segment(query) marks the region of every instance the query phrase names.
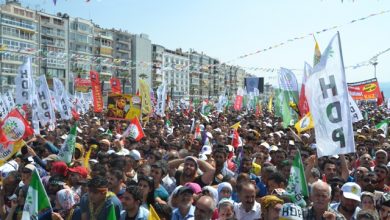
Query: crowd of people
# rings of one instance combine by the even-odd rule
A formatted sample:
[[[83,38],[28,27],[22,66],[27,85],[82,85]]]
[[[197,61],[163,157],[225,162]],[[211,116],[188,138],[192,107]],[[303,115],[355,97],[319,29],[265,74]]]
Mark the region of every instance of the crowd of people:
[[[92,111],[82,115],[78,121],[73,120],[67,121],[57,120],[56,129],[41,128],[40,135],[33,136],[18,153],[0,167],[2,186],[0,193],[0,220],[20,219],[33,172],[38,171],[52,206],[51,218],[70,220],[108,219],[110,207],[114,206],[117,219],[126,220],[137,220],[148,219],[152,208],[161,219],[184,220],[190,219],[203,220],[217,219],[222,220],[276,220],[280,219],[309,220],[327,219],[332,220],[350,219],[365,220],[390,220],[390,180],[389,176],[390,146],[387,132],[374,127],[390,115],[386,108],[367,105],[361,108],[368,114],[368,119],[354,123],[356,153],[317,158],[316,153],[315,134],[313,129],[298,135],[293,126],[283,128],[281,119],[264,109],[260,112],[250,111],[226,111],[222,113],[214,111],[207,117],[196,111],[167,110],[165,118],[154,116],[142,124],[145,137],[138,142],[122,135],[128,125],[127,121],[108,120],[103,113],[98,115]],[[309,197],[305,198],[307,207],[299,207],[285,194],[293,159],[299,150],[305,167],[305,174],[309,189]],[[71,164],[61,161],[58,153],[71,128],[77,122],[77,135],[74,155]],[[240,121],[237,131],[240,139],[238,145],[232,144],[234,137],[231,126]],[[201,132],[201,136],[195,135],[196,130]]]

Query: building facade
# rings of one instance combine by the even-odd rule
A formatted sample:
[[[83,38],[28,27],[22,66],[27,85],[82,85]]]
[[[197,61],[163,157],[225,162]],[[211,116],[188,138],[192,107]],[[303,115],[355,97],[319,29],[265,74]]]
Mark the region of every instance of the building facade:
[[[167,90],[170,95],[171,99],[177,100],[181,98],[189,95],[190,84],[189,81],[189,58],[187,53],[183,53],[181,49],[178,49],[174,51],[166,49],[163,54],[162,73],[162,80],[167,86]]]
[[[115,73],[116,77],[120,79],[122,87],[122,92],[126,94],[130,94],[131,88],[131,72],[132,74],[131,67],[131,35],[128,31],[117,30],[113,29],[114,39],[113,46],[114,50],[113,54],[114,60],[113,64],[115,69]]]
[[[144,79],[151,88],[153,87],[152,82],[152,45],[148,35],[144,34],[136,34],[132,36],[131,41],[131,45],[132,51],[131,49],[132,71],[131,81],[132,83],[132,92],[134,95],[139,87],[139,79]]]
[[[152,80],[153,90],[157,90],[157,89],[163,82],[163,58],[165,49],[163,46],[154,44],[152,46],[152,60],[153,64],[152,68]]]

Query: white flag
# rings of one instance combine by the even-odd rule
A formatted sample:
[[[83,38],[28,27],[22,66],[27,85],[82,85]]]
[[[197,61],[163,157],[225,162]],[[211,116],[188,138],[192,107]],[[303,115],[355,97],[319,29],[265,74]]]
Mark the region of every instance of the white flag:
[[[355,152],[355,147],[351,113],[348,98],[348,93],[341,49],[339,34],[337,33],[332,39],[322,56],[320,62],[313,68],[313,73],[309,78],[305,86],[306,92],[305,92],[313,118],[315,126],[315,131],[318,157]]]
[[[16,94],[16,104],[20,105],[27,104],[32,104],[33,87],[32,72],[32,66],[31,57],[28,57],[23,64],[19,67],[18,72],[18,73],[15,78]]]
[[[157,103],[156,114],[162,117],[166,116],[165,115],[166,99],[166,87],[167,87],[165,83],[161,85],[160,85],[157,90]]]
[[[67,96],[67,92],[66,92],[62,83],[58,78],[53,78],[54,90],[55,96],[55,100],[58,110],[60,113],[62,119],[67,120],[71,119],[72,117],[71,109],[71,105],[69,104],[69,100]]]
[[[15,104],[14,99],[10,91],[6,91],[2,97],[3,97],[3,101],[4,101],[8,109],[8,111],[10,111],[14,108]]]
[[[351,114],[353,124],[354,123],[364,119],[361,112],[356,103],[353,99],[349,93],[348,94],[348,101],[349,99]]]
[[[37,108],[39,120],[42,126],[49,124],[52,128],[55,124],[56,120],[54,109],[52,105],[51,97],[48,85],[46,79],[45,75],[41,75],[39,78],[38,83],[39,81],[39,86],[37,89],[36,95],[38,103],[37,104]]]
[[[3,119],[6,117],[9,111],[4,101],[3,100],[2,96],[0,94],[0,118]]]

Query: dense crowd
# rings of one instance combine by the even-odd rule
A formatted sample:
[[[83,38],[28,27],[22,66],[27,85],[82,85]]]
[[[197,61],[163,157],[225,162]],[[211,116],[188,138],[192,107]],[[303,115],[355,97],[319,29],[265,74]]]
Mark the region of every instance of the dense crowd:
[[[281,119],[264,109],[260,112],[248,111],[219,113],[215,111],[206,117],[197,112],[186,112],[178,110],[168,110],[165,117],[150,117],[148,121],[142,123],[145,137],[138,142],[121,136],[129,124],[125,121],[107,120],[104,114],[89,112],[81,116],[79,120],[64,121],[58,120],[55,129],[42,128],[39,134],[30,139],[20,152],[0,167],[2,186],[0,193],[0,218],[5,220],[20,219],[32,174],[38,171],[53,208],[50,218],[70,220],[108,219],[110,207],[114,204],[117,220],[148,219],[152,207],[160,219],[173,220],[193,219],[202,220],[216,219],[225,220],[252,220],[303,219],[308,220],[331,219],[385,220],[390,218],[390,177],[389,173],[390,147],[387,131],[376,129],[375,125],[389,116],[386,108],[366,105],[361,108],[368,115],[367,119],[354,123],[356,153],[317,158],[314,129],[298,135],[293,126],[286,128],[282,127]],[[301,207],[294,203],[286,193],[292,161],[298,150],[300,151],[309,188],[309,197],[305,198],[307,206]],[[61,161],[58,153],[71,128],[77,122],[77,133],[75,151],[71,165]],[[234,136],[231,126],[238,122],[239,145],[232,144]],[[198,129],[202,135],[194,135]]]

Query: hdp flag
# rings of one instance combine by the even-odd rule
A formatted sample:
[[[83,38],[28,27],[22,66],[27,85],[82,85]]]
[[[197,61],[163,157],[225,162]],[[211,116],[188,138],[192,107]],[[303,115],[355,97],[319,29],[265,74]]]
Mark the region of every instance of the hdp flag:
[[[0,143],[12,143],[18,141],[27,137],[33,134],[34,132],[27,121],[16,108],[12,110],[8,114],[0,124]]]
[[[51,212],[51,206],[50,201],[37,171],[37,169],[36,168],[33,172],[25,201],[25,202],[22,215],[22,220],[38,219],[44,215],[46,216],[46,214]]]
[[[298,132],[298,134],[307,130],[314,128],[314,122],[311,113],[309,112],[303,117],[295,124],[295,127]]]
[[[298,117],[296,112],[289,107],[291,102],[296,104],[298,101],[298,84],[294,73],[290,70],[283,68],[281,68],[278,75],[279,88],[275,90],[277,91],[276,101],[278,104],[278,111],[275,112],[277,116],[282,116],[283,120],[283,127],[285,128],[292,125],[296,122]]]
[[[318,157],[340,154],[355,153],[355,147],[351,113],[348,97],[348,92],[344,67],[339,34],[337,33],[332,39],[322,55],[319,63],[314,67],[313,72],[306,83],[306,89],[305,93],[308,101],[315,125],[315,134],[317,146],[317,153]]]
[[[383,130],[384,133],[387,138],[388,126],[389,122],[390,124],[390,120],[388,119],[384,119],[386,120],[383,120],[379,123],[376,125],[376,129],[380,129]]]
[[[296,155],[295,155],[293,163],[290,170],[290,175],[287,188],[286,189],[286,194],[291,197],[292,202],[301,206],[302,207],[306,206],[305,198],[308,198],[309,193],[308,192],[308,188],[305,176],[303,163],[302,162],[301,156],[299,151],[297,151]]]
[[[140,123],[137,117],[134,117],[130,122],[129,126],[128,127],[122,135],[124,137],[129,137],[136,141],[140,141],[144,136],[144,133]]]
[[[76,124],[71,128],[70,133],[67,137],[60,150],[59,155],[60,160],[64,161],[66,164],[70,164],[72,160],[75,149],[76,140],[77,128],[77,124]]]
[[[30,104],[31,106],[33,99],[33,88],[34,84],[33,79],[33,74],[32,61],[31,57],[27,57],[27,58],[23,64],[18,68],[18,72],[15,78],[16,94],[15,93],[16,96],[15,103],[19,105]]]
[[[321,54],[320,49],[318,43],[314,37],[315,42],[315,46],[313,60],[313,67],[319,63],[321,58]]]

